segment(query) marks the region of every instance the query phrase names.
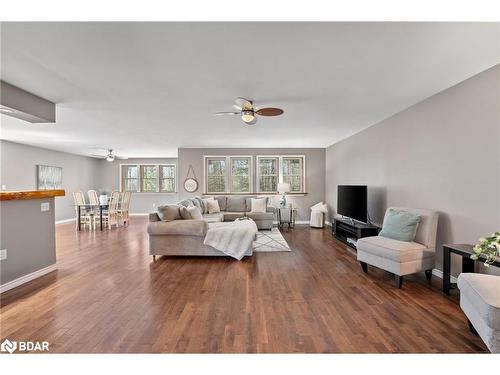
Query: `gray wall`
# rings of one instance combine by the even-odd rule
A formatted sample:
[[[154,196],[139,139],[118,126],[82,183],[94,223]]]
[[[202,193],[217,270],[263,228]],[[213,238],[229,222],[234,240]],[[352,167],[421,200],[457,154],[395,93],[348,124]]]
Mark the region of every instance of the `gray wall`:
[[[81,156],[60,152],[4,141],[0,141],[0,152],[1,160],[0,185],[6,185],[6,190],[10,191],[23,190],[36,190],[36,164],[56,166],[63,168],[63,189],[67,192],[65,197],[56,197],[55,220],[64,220],[74,218],[74,210],[72,192],[79,190],[87,191],[96,187],[99,177],[99,160],[93,158]]]
[[[382,222],[384,212],[387,206],[405,206],[436,209],[441,212],[438,233],[438,243],[476,243],[478,238],[500,229],[500,65],[486,71],[423,101],[343,141],[328,147],[326,153],[326,200],[331,208],[336,209],[336,189],[338,184],[367,184],[369,188],[369,213],[375,222]],[[441,268],[441,251],[439,247],[436,267]],[[458,270],[455,260],[454,265],[455,274]]]
[[[45,199],[0,201],[0,243],[1,249],[7,249],[7,259],[0,261],[0,285],[6,283],[56,263],[55,237],[54,198],[45,198]],[[49,202],[50,207],[49,211],[41,212],[41,202]]]
[[[304,221],[309,220],[311,206],[316,203],[324,200],[325,192],[325,148],[213,148],[180,148],[178,151],[178,169],[179,191],[179,198],[183,199],[187,197],[203,194],[204,178],[203,162],[204,162],[203,156],[215,155],[219,156],[224,155],[305,155],[306,159],[306,188],[307,194],[303,196],[290,196],[286,199],[298,210],[298,216],[297,220]],[[183,188],[183,182],[186,177],[188,171],[189,165],[192,165],[200,185],[198,191],[193,194],[186,192]],[[277,195],[273,197],[273,204],[278,205],[279,198]]]
[[[120,164],[177,164],[177,160],[174,158],[143,158],[141,159],[134,159],[118,160],[112,163],[110,163],[104,160],[99,160],[99,189],[105,189],[109,191],[120,189]],[[130,205],[130,212],[138,214],[152,212],[156,211],[156,207],[162,204],[175,203],[179,201],[178,194],[164,193],[133,193]]]

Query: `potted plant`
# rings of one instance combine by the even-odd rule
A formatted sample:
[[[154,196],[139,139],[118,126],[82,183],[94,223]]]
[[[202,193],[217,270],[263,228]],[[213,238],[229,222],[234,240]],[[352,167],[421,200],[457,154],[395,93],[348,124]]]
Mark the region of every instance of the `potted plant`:
[[[473,247],[474,254],[470,257],[477,261],[480,257],[485,258],[485,265],[488,266],[494,262],[496,258],[500,256],[500,232],[494,232],[491,236],[484,238],[479,239],[480,242]]]

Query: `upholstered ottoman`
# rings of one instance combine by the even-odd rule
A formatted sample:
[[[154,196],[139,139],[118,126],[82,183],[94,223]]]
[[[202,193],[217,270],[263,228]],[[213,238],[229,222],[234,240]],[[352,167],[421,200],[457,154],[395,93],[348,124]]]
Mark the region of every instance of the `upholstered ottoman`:
[[[458,278],[458,287],[460,290],[460,306],[467,317],[472,331],[478,334],[492,353],[500,353],[500,276],[472,273],[461,273]]]

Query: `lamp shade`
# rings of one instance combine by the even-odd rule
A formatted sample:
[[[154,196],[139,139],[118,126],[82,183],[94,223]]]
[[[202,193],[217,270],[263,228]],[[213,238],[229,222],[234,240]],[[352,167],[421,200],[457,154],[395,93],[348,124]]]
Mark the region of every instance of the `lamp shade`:
[[[279,183],[277,189],[280,194],[290,192],[290,184],[288,183]]]

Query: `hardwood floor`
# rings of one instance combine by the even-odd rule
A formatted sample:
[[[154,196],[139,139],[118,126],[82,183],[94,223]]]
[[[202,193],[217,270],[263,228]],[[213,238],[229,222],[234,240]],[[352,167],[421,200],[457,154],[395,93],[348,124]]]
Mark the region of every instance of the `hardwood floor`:
[[[240,352],[256,353],[261,352],[356,353],[485,352],[486,348],[479,338],[470,333],[466,320],[458,305],[456,295],[447,298],[440,293],[440,279],[427,281],[424,274],[407,277],[402,290],[395,289],[393,275],[369,266],[369,274],[364,274],[352,254],[326,230],[311,229],[303,225],[283,233],[293,252],[259,253],[240,262],[227,258],[160,258],[154,264],[147,252],[146,218],[133,217],[129,227],[103,232],[75,232],[73,223],[57,226],[58,271],[52,273],[1,295],[1,339],[50,341],[50,352],[182,352],[201,353]]]

